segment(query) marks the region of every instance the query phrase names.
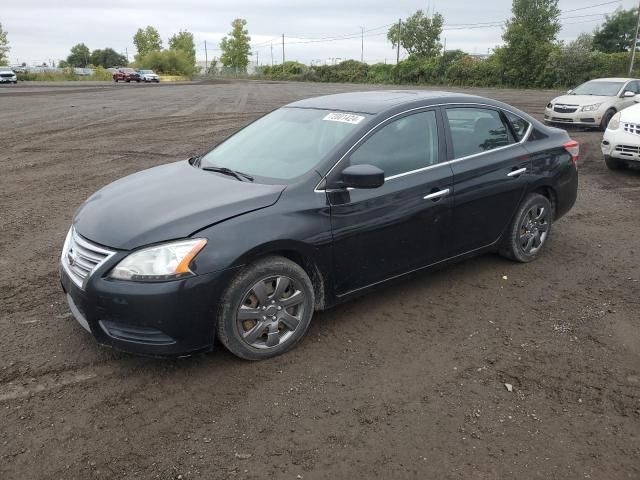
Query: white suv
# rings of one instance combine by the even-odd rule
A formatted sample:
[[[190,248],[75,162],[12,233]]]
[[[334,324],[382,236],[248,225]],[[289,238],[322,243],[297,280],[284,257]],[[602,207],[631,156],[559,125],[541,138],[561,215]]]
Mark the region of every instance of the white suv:
[[[640,167],[640,105],[635,105],[616,114],[609,123],[604,135],[601,148],[607,166],[611,169],[618,169],[634,163]],[[640,95],[635,99],[640,103]]]
[[[640,80],[627,78],[604,78],[589,81],[577,87],[573,90],[569,90],[568,94],[553,99],[546,107],[544,117],[545,123],[558,124],[566,124],[587,127],[597,127],[604,131],[612,117],[618,112],[634,104],[635,95],[640,93]]]
[[[0,83],[11,83],[16,84],[17,82],[17,76],[15,72],[9,67],[5,66],[0,66]]]

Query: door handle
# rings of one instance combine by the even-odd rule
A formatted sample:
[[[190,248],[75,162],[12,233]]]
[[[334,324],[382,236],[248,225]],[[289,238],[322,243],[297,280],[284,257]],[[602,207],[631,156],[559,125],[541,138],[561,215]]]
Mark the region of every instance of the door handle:
[[[514,170],[507,174],[508,177],[516,177],[526,172],[527,168],[522,168]]]
[[[424,195],[424,200],[432,200],[436,201],[441,198],[450,194],[450,189],[448,188],[446,189],[440,190],[429,194],[425,196]]]

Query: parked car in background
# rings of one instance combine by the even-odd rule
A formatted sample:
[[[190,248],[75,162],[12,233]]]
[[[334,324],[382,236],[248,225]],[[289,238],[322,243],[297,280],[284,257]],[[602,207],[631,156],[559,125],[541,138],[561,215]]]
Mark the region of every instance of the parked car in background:
[[[611,120],[606,130],[602,141],[601,148],[606,164],[608,168],[614,170],[626,167],[632,165],[640,166],[640,105],[636,104],[616,114]],[[640,103],[640,94],[636,99]]]
[[[0,66],[0,83],[10,83],[17,84],[17,76],[16,74],[10,67],[6,66]]]
[[[213,348],[216,336],[234,355],[255,361],[286,352],[304,337],[315,310],[326,309],[393,279],[486,252],[497,252],[520,263],[536,260],[549,240],[553,223],[572,208],[577,196],[579,145],[563,130],[549,127],[509,105],[482,97],[454,93],[413,90],[346,93],[298,101],[263,116],[203,155],[139,172],[108,185],[90,197],[76,212],[60,257],[60,279],[73,315],[100,343],[132,352],[157,355],[182,355]]]
[[[152,82],[159,83],[160,81],[160,77],[152,70],[138,70],[138,72],[142,81],[147,82],[145,83]]]
[[[115,82],[123,81],[128,83],[132,81],[139,83],[141,82],[141,78],[138,72],[132,68],[120,68],[113,74],[113,78]]]
[[[544,122],[551,124],[560,124],[587,127],[594,127],[605,130],[610,120],[618,112],[634,104],[634,97],[640,93],[640,80],[628,78],[603,78],[589,81],[567,92],[567,94],[553,99],[546,107],[544,115]]]

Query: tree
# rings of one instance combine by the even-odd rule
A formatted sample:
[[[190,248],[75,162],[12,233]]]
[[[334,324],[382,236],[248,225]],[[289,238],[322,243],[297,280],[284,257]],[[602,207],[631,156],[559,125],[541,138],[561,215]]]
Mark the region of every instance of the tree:
[[[220,41],[220,48],[222,52],[220,59],[221,63],[226,67],[233,68],[235,71],[245,73],[249,62],[249,57],[251,54],[250,47],[250,43],[251,38],[248,34],[248,30],[245,28],[247,24],[246,20],[242,19],[236,19],[231,22],[232,31]]]
[[[624,10],[619,9],[612,15],[607,15],[604,24],[595,30],[593,38],[593,45],[596,50],[606,53],[625,52],[632,49],[636,26],[638,9]]]
[[[153,51],[160,51],[162,48],[162,41],[159,33],[153,26],[147,26],[145,29],[139,28],[133,38],[133,41],[137,49],[137,53],[140,57],[144,56]]]
[[[188,54],[179,49],[168,49],[170,50],[154,51],[142,57],[138,57],[136,63],[139,68],[155,70],[158,73],[173,75],[180,75],[191,76],[196,72],[196,68]]]
[[[69,66],[74,67],[86,67],[90,62],[91,58],[91,54],[89,49],[84,43],[80,43],[71,48],[71,52],[66,61]]]
[[[513,0],[512,7],[512,18],[506,22],[506,29],[503,35],[504,47],[497,49],[496,54],[504,70],[505,80],[512,85],[521,86],[533,86],[541,76],[548,58],[553,49],[557,34],[560,30],[558,0]]]
[[[122,66],[128,64],[127,60],[125,56],[117,52],[111,48],[107,48],[103,49],[97,49],[92,52],[90,58],[91,63],[95,66],[101,66],[105,68],[108,68],[116,66]]]
[[[2,24],[0,24],[0,65],[5,65],[8,61],[8,55],[7,55],[10,50],[9,43],[7,37],[7,32],[3,31]]]
[[[443,17],[440,13],[436,13],[431,17],[426,16],[422,10],[418,10],[405,21],[399,24],[395,24],[388,30],[387,37],[395,49],[400,41],[400,46],[406,50],[411,57],[429,58],[437,56],[440,53],[442,46],[439,41],[442,31]]]
[[[196,53],[194,39],[193,34],[187,31],[181,31],[178,33],[173,35],[169,40],[169,44],[170,50],[180,51],[184,53],[186,57],[195,68],[196,60]]]

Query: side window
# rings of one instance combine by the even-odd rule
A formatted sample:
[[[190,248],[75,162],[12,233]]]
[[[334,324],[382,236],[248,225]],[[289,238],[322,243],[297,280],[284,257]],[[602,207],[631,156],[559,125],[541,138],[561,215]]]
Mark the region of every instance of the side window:
[[[516,140],[521,141],[526,133],[530,125],[527,121],[510,112],[504,112],[511,125],[516,136]]]
[[[502,120],[498,111],[483,108],[462,107],[446,109],[446,111],[452,137],[454,153],[454,159],[480,153],[508,145],[513,142],[509,135],[506,127]]]
[[[628,91],[638,94],[640,93],[640,86],[638,81],[631,81],[627,86],[625,90]]]
[[[391,176],[423,168],[438,163],[438,143],[437,124],[435,111],[428,111],[410,115],[391,122],[383,127],[366,140],[350,157],[350,165],[368,164],[373,165],[383,170],[387,178]]]

